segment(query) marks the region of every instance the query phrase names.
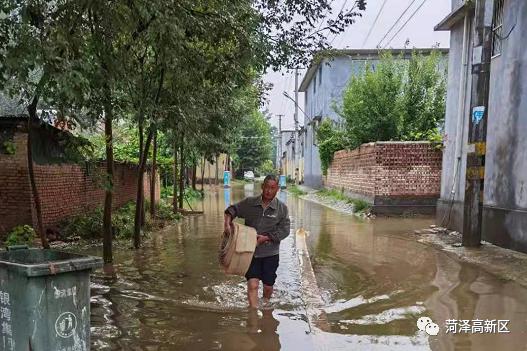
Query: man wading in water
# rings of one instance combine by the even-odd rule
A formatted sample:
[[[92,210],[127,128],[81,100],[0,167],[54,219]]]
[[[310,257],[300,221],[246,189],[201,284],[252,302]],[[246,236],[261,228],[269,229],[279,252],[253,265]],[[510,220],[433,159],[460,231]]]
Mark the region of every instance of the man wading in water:
[[[259,281],[263,281],[263,295],[264,303],[268,302],[271,298],[276,277],[276,271],[279,265],[279,253],[280,241],[287,237],[290,231],[290,223],[287,206],[275,197],[279,188],[277,178],[271,175],[266,176],[262,185],[262,194],[257,196],[247,198],[227,208],[224,217],[224,232],[230,235],[232,231],[232,222],[235,217],[245,218],[245,225],[252,227],[257,231],[257,246],[250,266],[246,274],[249,305],[252,309],[258,307],[258,297]]]

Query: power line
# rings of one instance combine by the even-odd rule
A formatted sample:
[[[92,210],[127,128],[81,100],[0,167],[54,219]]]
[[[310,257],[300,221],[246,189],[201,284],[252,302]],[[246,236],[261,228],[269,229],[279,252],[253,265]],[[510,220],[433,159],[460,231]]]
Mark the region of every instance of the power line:
[[[385,6],[387,2],[387,0],[384,0],[384,1],[373,23],[369,30],[368,34],[367,35],[362,44],[362,47],[363,49],[372,32],[381,14],[383,9]]]
[[[424,0],[420,5],[412,14],[407,20],[400,28],[390,40],[389,40],[385,46],[386,47],[390,44],[393,39],[399,34],[413,17],[422,7],[428,0]]]
[[[382,42],[389,34],[397,24],[408,11],[410,8],[417,0],[412,0],[411,2],[399,17],[382,38],[377,45],[377,47],[380,47]]]
[[[282,91],[289,90],[289,82],[291,78],[291,74],[288,74],[283,81],[283,88],[280,93],[280,95]],[[280,106],[280,114],[284,115],[286,103],[285,99],[282,96],[282,102]]]
[[[323,16],[322,20],[319,24],[316,30],[315,29],[315,33],[319,31],[320,28],[324,22],[324,20],[326,17],[329,11],[329,7],[330,9],[332,5],[334,1],[335,0],[331,0],[329,6],[328,10],[327,8]]]
[[[348,2],[348,0],[346,0],[340,10],[338,14],[341,14],[344,10]],[[339,34],[340,33],[336,33],[332,40],[331,40],[330,44],[331,46],[333,42]],[[338,18],[338,15],[337,16]]]

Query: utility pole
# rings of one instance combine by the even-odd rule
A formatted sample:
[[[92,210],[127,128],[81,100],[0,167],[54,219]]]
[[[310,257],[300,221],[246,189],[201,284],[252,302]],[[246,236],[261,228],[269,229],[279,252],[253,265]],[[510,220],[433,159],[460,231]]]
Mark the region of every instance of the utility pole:
[[[490,63],[492,52],[492,27],[494,0],[476,0],[474,24],[472,75],[471,107],[469,121],[469,129],[467,153],[465,197],[464,202],[464,220],[462,241],[463,246],[472,247],[479,246],[481,241],[483,192],[484,182],[487,126],[490,70]]]
[[[279,120],[278,131],[278,145],[277,149],[278,157],[278,165],[280,174],[281,176],[283,171],[282,168],[282,126],[281,128],[282,119],[283,115],[281,114],[278,115]]]
[[[294,143],[295,150],[294,154],[295,180],[295,184],[299,185],[299,147],[300,149],[299,140],[299,134],[298,111],[298,68],[295,68],[295,110],[294,117],[295,129],[294,136],[295,134]]]

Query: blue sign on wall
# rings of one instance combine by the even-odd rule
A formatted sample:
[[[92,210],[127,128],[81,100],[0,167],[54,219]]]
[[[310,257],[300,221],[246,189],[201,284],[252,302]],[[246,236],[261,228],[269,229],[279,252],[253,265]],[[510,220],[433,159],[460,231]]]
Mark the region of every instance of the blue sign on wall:
[[[472,117],[472,119],[473,123],[477,124],[478,123],[482,120],[485,112],[485,106],[478,106],[473,108]]]

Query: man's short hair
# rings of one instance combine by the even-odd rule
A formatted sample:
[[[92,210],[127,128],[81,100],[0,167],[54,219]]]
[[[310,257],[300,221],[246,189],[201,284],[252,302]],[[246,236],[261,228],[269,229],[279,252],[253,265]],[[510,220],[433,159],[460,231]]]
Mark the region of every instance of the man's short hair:
[[[275,181],[278,185],[278,179],[276,175],[270,174],[268,175],[264,178],[263,184],[264,184],[269,181]]]

